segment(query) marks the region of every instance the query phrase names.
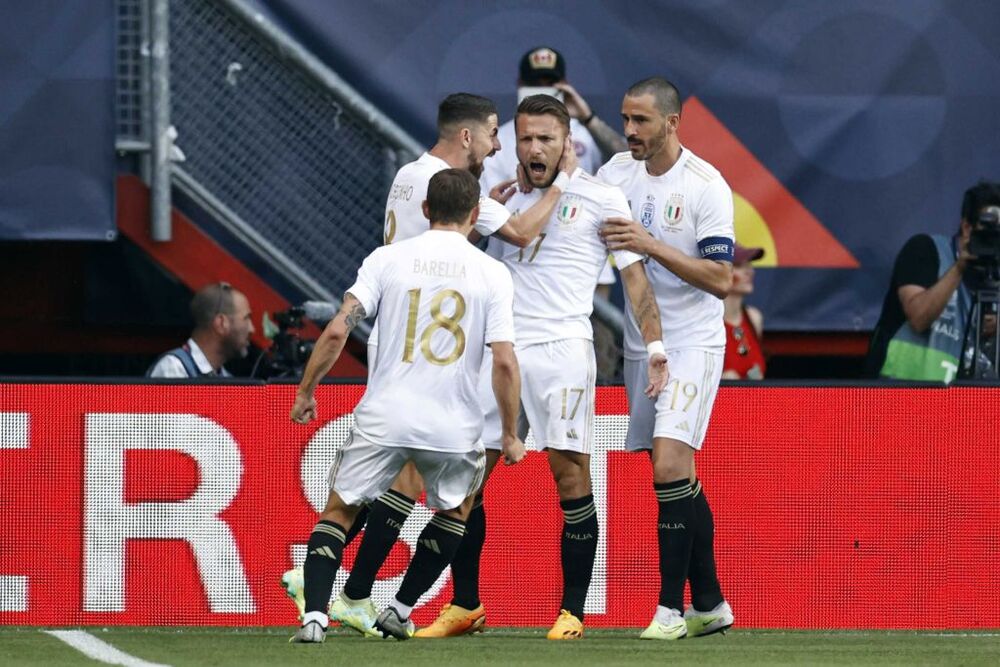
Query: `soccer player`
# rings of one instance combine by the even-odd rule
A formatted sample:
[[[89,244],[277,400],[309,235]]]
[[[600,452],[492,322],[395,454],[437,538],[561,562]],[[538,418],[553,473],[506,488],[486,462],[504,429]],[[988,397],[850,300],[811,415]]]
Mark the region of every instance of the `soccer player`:
[[[722,372],[725,341],[722,300],[731,286],[734,239],[732,192],[718,171],[681,144],[678,135],[681,116],[680,98],[675,85],[659,77],[642,80],[627,90],[621,111],[629,152],[614,156],[597,174],[604,182],[621,187],[631,203],[631,215],[609,219],[601,231],[610,248],[635,252],[650,257],[645,269],[657,297],[671,379],[655,404],[643,399],[641,392],[645,385],[644,346],[634,319],[628,315],[625,333],[625,379],[630,406],[627,450],[650,450],[658,512],[659,567],[662,587],[654,619],[640,636],[645,639],[676,639],[724,630],[734,623],[732,611],[722,595],[715,568],[712,514],[703,489],[695,475],[694,453],[701,448]],[[681,615],[685,580],[690,579],[693,604]]]
[[[448,95],[439,105],[437,122],[439,137],[430,150],[398,171],[387,198],[383,241],[388,245],[420,235],[428,229],[428,221],[422,207],[431,177],[444,169],[453,168],[465,169],[478,179],[482,173],[484,160],[501,149],[497,136],[497,111],[494,103],[486,98],[466,93]],[[370,598],[379,567],[390,551],[423,488],[420,478],[413,466],[407,465],[386,495],[362,510],[353,530],[346,537],[348,544],[364,525],[365,535],[344,589],[330,607],[331,619],[363,633],[370,633],[377,612]],[[525,245],[534,239],[547,221],[560,195],[557,186],[534,204],[513,215],[499,202],[489,197],[481,197],[478,216],[473,227],[480,236],[497,233],[515,245]],[[302,612],[302,573],[299,567],[285,572],[281,583]],[[368,342],[368,365],[370,376],[377,364],[379,326],[377,321]],[[495,187],[492,194],[502,201],[512,196],[514,179],[508,179]],[[576,166],[568,162],[560,167],[568,173]]]
[[[509,210],[525,209],[557,187],[564,192],[546,226],[529,247],[521,248],[491,237],[488,253],[501,259],[514,279],[515,330],[518,336],[523,411],[540,447],[546,449],[564,517],[561,541],[563,596],[559,614],[548,639],[580,639],[583,635],[583,609],[596,554],[598,525],[591,487],[590,467],[595,393],[595,359],[591,328],[592,294],[608,251],[598,232],[604,219],[628,215],[628,204],[619,188],[607,186],[578,168],[569,176],[559,173],[559,166],[573,151],[568,112],[562,103],[547,94],[525,97],[516,112],[517,157],[533,189],[528,193],[517,193],[506,203]],[[432,625],[417,632],[422,637],[452,636],[478,630],[486,620],[478,589],[479,560],[485,536],[485,517],[480,493],[467,524],[469,530],[452,565],[454,597]],[[666,362],[655,299],[638,254],[615,250],[615,260],[632,303],[641,338],[649,343],[646,394],[654,397],[666,383]],[[502,434],[494,403],[480,388],[480,395],[486,417],[487,475],[502,453]]]
[[[513,351],[512,279],[506,268],[468,243],[467,236],[479,211],[479,184],[467,170],[446,169],[430,178],[424,210],[431,229],[412,239],[377,249],[364,261],[354,285],[347,290],[340,313],[324,330],[305,369],[290,415],[292,420],[303,425],[316,417],[315,387],[339,357],[349,334],[360,319],[376,312],[381,331],[381,358],[355,411],[355,426],[331,465],[328,503],[310,536],[304,568],[305,612],[294,642],[323,642],[328,621],[326,609],[348,532],[363,502],[376,500],[386,492],[406,462],[413,462],[426,484],[428,505],[438,510],[420,535],[416,551],[393,603],[375,621],[376,632],[404,640],[413,634],[410,610],[446,567],[462,539],[474,494],[483,480],[485,456],[481,439],[483,420],[478,395],[479,373],[487,344],[492,348],[492,386],[503,426],[502,451],[507,463],[517,463],[525,453],[515,431],[520,386],[517,360]]]

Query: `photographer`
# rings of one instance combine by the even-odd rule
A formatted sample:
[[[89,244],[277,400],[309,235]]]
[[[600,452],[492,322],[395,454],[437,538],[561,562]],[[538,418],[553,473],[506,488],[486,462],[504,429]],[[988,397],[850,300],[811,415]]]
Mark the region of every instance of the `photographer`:
[[[146,373],[147,377],[168,378],[228,377],[232,375],[223,367],[226,362],[248,356],[250,337],[255,330],[251,320],[251,309],[246,296],[226,282],[211,283],[197,291],[191,301],[190,308],[195,327],[186,343],[161,355]]]
[[[989,237],[994,234],[996,222],[989,220],[991,206],[1000,206],[1000,184],[982,182],[965,192],[962,203],[960,228],[954,236],[918,234],[909,240],[896,258],[890,284],[879,320],[873,335],[866,363],[866,373],[872,377],[950,382],[957,376],[964,353],[975,339],[975,331],[968,331],[970,316],[976,291],[994,277],[996,266],[970,253],[970,239]],[[986,315],[983,324],[983,336],[995,335],[996,315]]]

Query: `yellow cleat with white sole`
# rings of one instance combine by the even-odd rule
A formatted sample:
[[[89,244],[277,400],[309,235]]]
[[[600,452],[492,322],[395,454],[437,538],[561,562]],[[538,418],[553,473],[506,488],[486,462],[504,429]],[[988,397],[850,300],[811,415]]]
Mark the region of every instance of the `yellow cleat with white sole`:
[[[457,605],[445,604],[436,620],[430,625],[417,631],[414,636],[418,638],[442,638],[459,636],[483,631],[486,619],[485,610],[482,604],[471,610]]]
[[[287,571],[282,575],[281,581],[281,585],[285,590],[286,594],[296,606],[298,613],[298,619],[301,620],[305,613],[304,582],[304,576],[302,567],[298,567]]]
[[[566,610],[560,610],[559,616],[553,626],[547,634],[547,639],[552,640],[575,640],[582,639],[584,635],[583,624],[581,620]]]
[[[684,613],[684,619],[687,626],[688,636],[694,637],[705,636],[719,632],[723,633],[733,625],[734,621],[733,611],[727,602],[723,601],[712,610],[704,612],[696,610],[693,606],[689,606]]]
[[[649,625],[640,635],[640,639],[649,640],[677,640],[682,639],[687,636],[688,631],[688,627],[683,616],[676,609],[670,609],[667,617],[663,618],[654,618]]]
[[[339,622],[341,626],[352,629],[367,637],[379,637],[383,636],[375,629],[375,622],[378,617],[378,612],[370,598],[355,601],[345,598],[342,593],[329,607],[329,616],[331,621]]]

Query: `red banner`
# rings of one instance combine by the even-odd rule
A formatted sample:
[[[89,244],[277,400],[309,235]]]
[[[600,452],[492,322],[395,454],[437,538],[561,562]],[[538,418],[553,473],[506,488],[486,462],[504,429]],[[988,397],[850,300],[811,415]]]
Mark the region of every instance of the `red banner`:
[[[306,428],[287,421],[293,386],[197,386],[109,384],[31,385],[0,384],[0,624],[135,624],[294,625],[294,609],[277,584],[281,573],[303,557],[304,545],[326,496],[326,468],[348,431],[362,387],[325,384],[318,393],[322,419]],[[1000,626],[1000,443],[994,423],[1000,388],[925,389],[722,387],[698,469],[715,514],[718,563],[723,589],[741,627],[826,628],[979,628]],[[590,626],[641,626],[649,622],[657,597],[655,506],[647,457],[621,451],[627,420],[622,389],[605,387],[598,392],[598,444],[591,463],[602,538],[586,613]],[[486,488],[488,533],[482,569],[482,593],[491,626],[549,626],[558,611],[561,583],[558,549],[562,518],[543,453],[536,453],[514,468],[498,468]],[[375,585],[376,604],[383,605],[394,595],[428,511],[419,504]],[[447,571],[414,614],[418,624],[429,622],[452,592]],[[342,582],[357,545],[348,549]]]

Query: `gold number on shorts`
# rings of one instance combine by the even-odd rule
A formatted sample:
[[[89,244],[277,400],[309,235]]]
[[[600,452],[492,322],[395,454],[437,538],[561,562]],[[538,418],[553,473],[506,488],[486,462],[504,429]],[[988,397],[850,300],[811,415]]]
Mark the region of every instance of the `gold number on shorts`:
[[[672,392],[671,405],[670,409],[675,411],[679,393],[688,399],[682,410],[687,411],[690,407],[699,392],[696,384],[692,382],[686,382],[682,383],[679,379],[675,378],[668,381],[667,389]]]
[[[562,410],[561,419],[566,420],[574,420],[582,400],[583,396],[585,392],[585,388],[562,388]],[[567,416],[567,411],[570,395],[571,394],[577,394],[575,403],[568,417]]]
[[[396,234],[397,228],[396,217],[394,211],[390,210],[387,215],[384,232],[384,244],[387,245],[391,244]]]
[[[534,246],[533,250],[529,257],[528,262],[531,263],[535,259],[546,236],[546,233],[540,233],[537,241]],[[518,261],[522,262],[524,259],[525,248],[521,248],[519,251],[519,257]]]
[[[464,352],[466,341],[465,333],[459,325],[466,311],[466,304],[463,296],[455,290],[445,289],[435,294],[430,304],[430,312],[433,322],[426,327],[420,337],[420,346],[423,356],[432,364],[443,366],[453,363],[459,359]],[[409,304],[405,340],[402,360],[405,364],[413,362],[418,310],[420,303],[421,289],[408,290]],[[450,333],[455,338],[455,346],[451,353],[444,357],[437,357],[431,348],[431,338],[437,329],[442,329]],[[447,315],[442,312],[442,305],[445,299],[451,298],[455,305],[453,315]]]

